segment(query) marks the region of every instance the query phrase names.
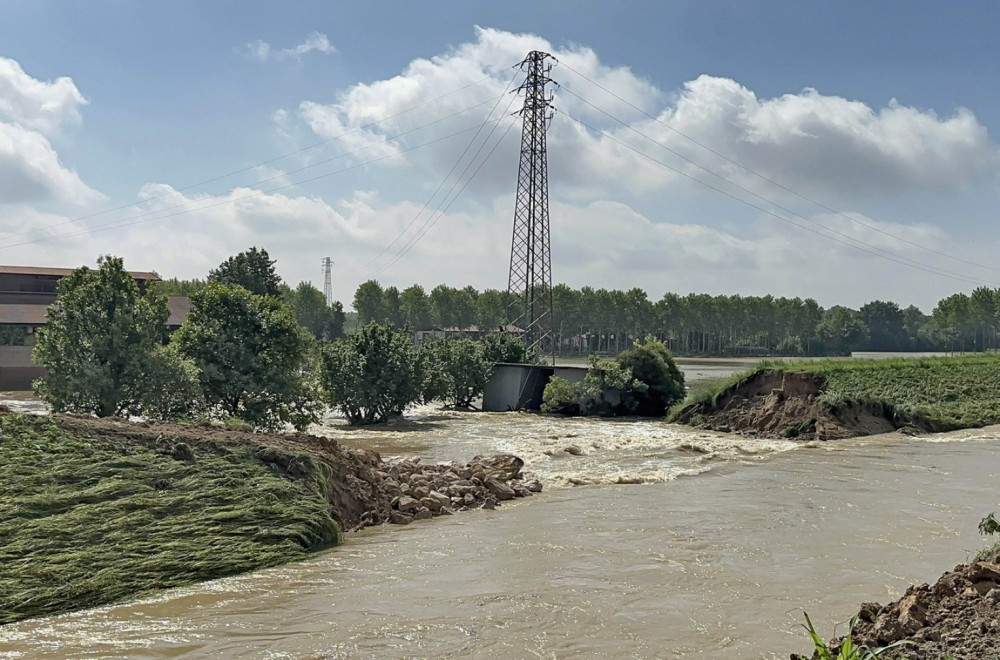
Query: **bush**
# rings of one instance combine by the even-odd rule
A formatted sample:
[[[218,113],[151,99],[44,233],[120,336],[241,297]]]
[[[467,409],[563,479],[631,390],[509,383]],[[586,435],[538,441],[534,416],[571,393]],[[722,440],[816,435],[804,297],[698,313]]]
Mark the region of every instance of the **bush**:
[[[261,429],[273,430],[288,422],[300,431],[318,419],[318,404],[312,375],[308,369],[312,338],[297,322],[290,308],[276,297],[255,295],[241,286],[227,286],[213,282],[191,296],[192,310],[184,325],[173,337],[179,353],[193,362],[199,370],[199,379],[210,416],[239,418]]]
[[[325,402],[342,412],[351,424],[368,424],[386,422],[391,416],[402,414],[406,407],[420,399],[421,382],[416,353],[408,336],[394,330],[391,326],[370,323],[349,336],[324,347],[322,354],[321,380]]]
[[[421,373],[421,398],[426,402],[437,399],[443,400],[455,408],[471,408],[473,401],[481,396],[492,371],[494,363],[485,358],[482,344],[468,339],[458,339],[454,340],[438,339],[425,342],[420,348],[418,361]]]
[[[537,356],[529,350],[522,339],[512,333],[504,332],[487,334],[481,342],[483,350],[484,358],[491,366],[497,363],[523,363],[532,364],[537,362]]]
[[[682,400],[685,396],[684,379],[683,374],[676,365],[670,353],[662,342],[648,335],[643,343],[636,342],[634,348],[619,355],[617,362],[622,369],[630,371],[632,378],[643,386],[630,385],[623,390],[622,410],[630,414],[654,417],[662,417],[673,404]]]
[[[182,356],[175,346],[157,346],[145,378],[146,394],[141,404],[141,413],[143,417],[160,420],[170,420],[188,418],[196,415],[202,407],[202,397],[197,366],[190,360]]]
[[[145,380],[147,375],[156,370],[156,351],[165,337],[168,314],[165,297],[156,295],[142,296],[134,279],[124,268],[122,258],[100,257],[96,271],[83,266],[59,281],[57,301],[47,309],[48,324],[39,330],[32,360],[47,369],[47,376],[35,383],[35,391],[57,411],[92,414],[102,417],[140,415],[152,392]]]

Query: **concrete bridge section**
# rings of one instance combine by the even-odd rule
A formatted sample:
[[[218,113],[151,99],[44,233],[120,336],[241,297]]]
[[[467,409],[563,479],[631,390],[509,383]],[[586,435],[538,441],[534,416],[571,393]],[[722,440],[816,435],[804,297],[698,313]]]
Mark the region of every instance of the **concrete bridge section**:
[[[502,412],[517,410],[538,410],[542,402],[542,395],[545,387],[554,375],[572,382],[583,382],[587,372],[587,366],[563,366],[498,363],[495,367],[492,375],[485,388],[483,398],[483,411]]]

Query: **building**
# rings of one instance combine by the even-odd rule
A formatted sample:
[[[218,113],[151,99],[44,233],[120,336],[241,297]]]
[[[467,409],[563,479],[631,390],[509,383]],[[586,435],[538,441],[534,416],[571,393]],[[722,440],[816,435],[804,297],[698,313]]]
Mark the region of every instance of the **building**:
[[[57,298],[57,283],[63,277],[71,273],[74,269],[10,266],[0,266],[0,390],[29,390],[33,380],[44,375],[44,369],[30,361],[36,330],[46,324],[46,310]],[[190,311],[190,303],[187,297],[169,297],[168,304],[170,315],[167,324],[169,329],[175,329],[183,323]],[[143,295],[149,283],[159,281],[159,276],[151,272],[130,272]]]

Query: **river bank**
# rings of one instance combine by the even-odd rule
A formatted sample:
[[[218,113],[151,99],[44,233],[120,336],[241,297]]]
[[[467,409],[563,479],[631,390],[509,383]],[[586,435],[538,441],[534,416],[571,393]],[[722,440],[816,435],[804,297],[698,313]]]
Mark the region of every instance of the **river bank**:
[[[1000,423],[1000,357],[977,355],[973,356],[869,360],[857,359],[762,363],[757,367],[701,390],[673,412],[672,420],[708,429],[774,438],[796,438],[806,440],[827,440],[904,430],[920,432],[940,432]]]
[[[0,414],[0,499],[4,504],[0,517],[0,624],[114,602],[152,591],[241,573],[298,560],[342,541],[343,531],[389,522],[401,524],[529,495],[542,489],[540,482],[521,479],[522,462],[514,456],[478,457],[467,464],[425,465],[415,459],[385,463],[376,452],[342,447],[336,440],[299,434],[268,435],[223,428],[60,416],[42,417],[10,413]]]

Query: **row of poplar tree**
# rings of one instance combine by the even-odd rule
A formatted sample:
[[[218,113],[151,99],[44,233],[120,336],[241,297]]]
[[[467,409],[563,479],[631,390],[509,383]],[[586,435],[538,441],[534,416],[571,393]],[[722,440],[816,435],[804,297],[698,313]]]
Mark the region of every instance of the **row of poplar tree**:
[[[618,354],[649,334],[661,340],[672,352],[687,355],[743,355],[766,354],[803,355],[847,354],[853,351],[991,350],[997,348],[1000,325],[1000,289],[978,288],[969,295],[960,292],[940,301],[929,316],[913,305],[903,308],[894,302],[874,300],[856,310],[838,305],[824,309],[812,298],[666,293],[659,301],[652,301],[642,289],[618,290],[570,287],[561,283],[553,287],[553,329],[562,353]],[[359,323],[377,322],[414,330],[477,327],[488,331],[520,316],[516,300],[509,299],[505,291],[439,285],[428,292],[417,284],[401,290],[370,280],[358,286],[353,303]]]

